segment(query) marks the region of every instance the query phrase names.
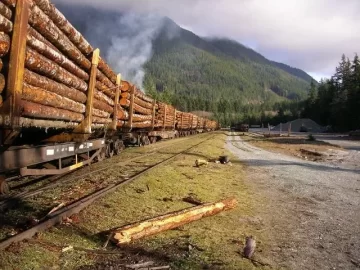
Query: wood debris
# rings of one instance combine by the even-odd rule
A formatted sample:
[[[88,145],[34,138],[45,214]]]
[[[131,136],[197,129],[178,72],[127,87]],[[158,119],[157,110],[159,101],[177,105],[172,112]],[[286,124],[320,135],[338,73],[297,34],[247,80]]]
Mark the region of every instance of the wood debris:
[[[125,226],[114,230],[114,235],[112,240],[118,245],[127,244],[134,240],[159,233],[168,230],[173,229],[188,223],[210,216],[217,214],[223,211],[229,210],[235,208],[237,204],[237,200],[233,198],[229,198],[218,202],[205,204],[198,206],[174,212],[165,215],[142,221]]]

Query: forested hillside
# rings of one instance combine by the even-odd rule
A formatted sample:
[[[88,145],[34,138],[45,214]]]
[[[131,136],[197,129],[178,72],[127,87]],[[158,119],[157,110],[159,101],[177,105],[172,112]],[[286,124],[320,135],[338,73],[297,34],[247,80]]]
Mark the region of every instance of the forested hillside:
[[[206,110],[221,112],[237,112],[241,106],[252,104],[257,105],[267,102],[272,104],[277,101],[288,100],[299,100],[306,97],[311,77],[304,72],[279,63],[271,62],[256,52],[234,41],[223,39],[203,39],[188,31],[177,26],[172,22],[168,22],[167,27],[172,23],[171,28],[178,27],[177,35],[169,40],[166,27],[154,41],[154,54],[152,58],[146,65],[145,89],[150,93],[173,103],[184,110]]]
[[[197,110],[214,112],[218,120],[227,125],[234,121],[245,121],[249,119],[258,118],[266,110],[272,110],[275,103],[306,99],[311,79],[309,75],[302,71],[283,64],[270,61],[255,51],[231,40],[202,38],[189,31],[182,29],[168,18],[164,18],[159,28],[151,32],[152,53],[144,64],[145,75],[143,85],[146,92],[156,98],[170,103],[185,111],[192,111]],[[139,59],[143,58],[144,46],[139,48],[138,55],[136,54],[137,40],[143,37],[143,32],[135,27],[145,23],[126,14],[130,29],[124,29],[123,20],[123,14],[112,11],[99,10],[84,6],[68,6],[56,5],[65,15],[85,36],[95,47],[99,47],[103,55],[109,63],[116,63],[118,56],[130,60],[115,68],[118,72],[122,72]],[[152,17],[148,24],[153,25],[157,21]],[[123,55],[126,51],[127,46],[132,52],[128,55]],[[144,29],[146,35],[150,35],[149,29]],[[129,38],[128,33],[133,34],[133,39]],[[119,50],[114,54],[111,50]],[[128,35],[124,39],[123,34]]]

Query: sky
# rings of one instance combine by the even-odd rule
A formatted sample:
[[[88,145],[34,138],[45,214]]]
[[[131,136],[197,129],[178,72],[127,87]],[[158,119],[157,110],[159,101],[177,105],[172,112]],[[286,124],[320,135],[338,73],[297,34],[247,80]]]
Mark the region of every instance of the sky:
[[[253,0],[100,0],[77,0],[76,3],[86,4],[101,8],[124,11],[133,11],[167,16],[183,27],[201,36],[212,37],[226,37],[237,41],[254,49],[269,59],[287,64],[304,70],[318,80],[322,77],[331,77],[343,53],[352,60],[356,52],[360,53],[360,0]],[[71,4],[74,0],[57,0],[56,2]]]

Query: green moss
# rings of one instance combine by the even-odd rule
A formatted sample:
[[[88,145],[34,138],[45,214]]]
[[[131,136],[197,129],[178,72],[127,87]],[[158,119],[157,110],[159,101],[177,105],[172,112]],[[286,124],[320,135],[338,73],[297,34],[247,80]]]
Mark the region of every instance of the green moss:
[[[260,248],[267,248],[261,243],[266,243],[267,239],[258,227],[248,223],[244,217],[253,217],[256,213],[256,206],[261,201],[254,201],[251,190],[243,183],[243,165],[236,160],[230,165],[224,165],[211,162],[206,166],[198,168],[194,166],[197,158],[216,159],[221,155],[228,155],[233,158],[224,148],[225,134],[217,133],[215,137],[192,150],[142,176],[132,183],[122,187],[91,205],[79,214],[79,224],[68,226],[60,226],[40,235],[41,240],[55,245],[81,247],[91,249],[100,249],[106,239],[105,231],[127,224],[193,206],[181,200],[190,194],[194,194],[204,202],[213,202],[229,197],[236,197],[238,201],[238,206],[232,210],[188,224],[177,230],[172,230],[150,237],[136,241],[129,248],[140,248],[142,252],[155,253],[162,258],[168,258],[173,269],[201,269],[205,266],[227,269],[253,269],[253,265],[240,255],[246,235],[255,234],[259,240]],[[58,265],[63,269],[73,269],[77,266],[95,263],[98,258],[76,251],[71,251],[66,253],[50,252],[51,255],[38,257],[35,261],[44,266],[51,267],[58,259]],[[20,270],[31,259],[26,255],[7,252],[1,256],[7,260],[20,259],[23,264],[19,261],[15,264]],[[176,153],[190,145],[174,144],[169,148],[165,149],[167,153]],[[200,142],[209,135],[194,137],[192,144]],[[31,249],[35,252],[43,250],[37,245],[31,245]],[[148,157],[141,161],[151,164],[153,157]]]

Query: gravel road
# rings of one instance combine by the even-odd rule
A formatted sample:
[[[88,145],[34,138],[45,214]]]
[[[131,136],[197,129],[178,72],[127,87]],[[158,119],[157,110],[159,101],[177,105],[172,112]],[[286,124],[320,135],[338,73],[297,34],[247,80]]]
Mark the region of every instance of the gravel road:
[[[232,135],[227,137],[226,146],[233,153],[246,165],[246,182],[255,192],[254,196],[260,196],[265,199],[257,211],[258,217],[261,221],[264,230],[271,238],[270,248],[262,253],[260,258],[268,262],[276,269],[360,269],[360,171],[358,167],[348,166],[344,163],[334,164],[311,162],[257,148],[243,141],[240,136]]]

